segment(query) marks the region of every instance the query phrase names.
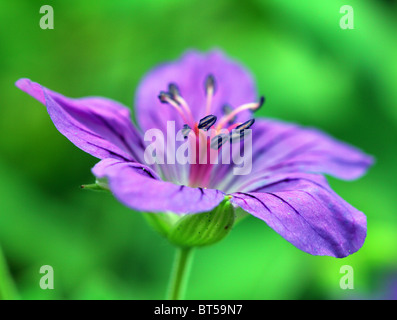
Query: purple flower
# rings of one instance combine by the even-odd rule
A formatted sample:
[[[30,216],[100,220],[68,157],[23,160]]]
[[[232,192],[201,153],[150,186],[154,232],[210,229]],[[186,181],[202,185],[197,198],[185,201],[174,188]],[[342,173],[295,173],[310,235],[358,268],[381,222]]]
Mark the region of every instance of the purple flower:
[[[253,78],[242,66],[216,51],[205,54],[189,51],[176,62],[160,65],[146,75],[137,89],[135,103],[137,120],[140,130],[131,123],[129,109],[116,102],[104,98],[94,97],[72,99],[63,96],[27,79],[21,79],[15,85],[46,105],[49,114],[57,129],[78,147],[101,160],[92,170],[97,179],[106,178],[109,188],[120,202],[133,209],[150,212],[173,212],[179,214],[189,214],[209,211],[216,207],[228,196],[233,205],[264,221],[279,234],[298,248],[311,254],[344,257],[357,251],[362,245],[366,236],[366,217],[333,192],[322,174],[328,174],[343,179],[349,180],[361,177],[373,162],[372,158],[353,147],[338,141],[317,130],[269,119],[259,119],[253,124],[252,113],[264,103],[263,98],[258,98]],[[247,175],[234,175],[232,164],[169,164],[147,165],[144,159],[145,144],[142,133],[154,127],[166,133],[167,121],[175,121],[176,128],[198,133],[211,127],[232,129],[240,126],[247,128],[252,125],[252,172]],[[217,141],[213,140],[211,145],[218,149]]]

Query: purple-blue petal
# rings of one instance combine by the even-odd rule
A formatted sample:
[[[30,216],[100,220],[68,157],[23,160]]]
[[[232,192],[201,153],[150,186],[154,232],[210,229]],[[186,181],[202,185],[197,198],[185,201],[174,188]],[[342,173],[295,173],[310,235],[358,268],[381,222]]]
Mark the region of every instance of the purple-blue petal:
[[[30,95],[45,105],[52,120],[57,129],[73,143],[78,147],[88,153],[98,158],[102,159],[111,157],[133,161],[142,161],[144,147],[141,136],[131,122],[129,109],[114,101],[100,97],[91,97],[75,99],[65,97],[44,87],[43,86],[28,79],[21,79],[17,81],[16,86]]]
[[[302,172],[328,174],[341,179],[350,180],[356,179],[363,175],[374,162],[373,157],[366,154],[357,148],[343,142],[339,141],[324,133],[316,129],[310,128],[305,128],[300,126],[271,119],[256,119],[253,129],[252,162],[252,172],[244,176],[234,176],[225,191],[242,191],[262,181],[267,177],[278,173],[287,172]]]
[[[222,106],[226,103],[235,108],[244,103],[254,102],[257,98],[255,84],[251,75],[244,67],[228,58],[220,51],[215,50],[205,54],[194,51],[188,51],[177,61],[160,65],[148,73],[141,82],[137,90],[135,104],[138,123],[143,130],[158,128],[165,131],[167,121],[175,121],[177,129],[182,129],[184,122],[179,115],[171,106],[161,103],[158,98],[160,91],[167,91],[169,83],[175,83],[179,88],[181,95],[189,105],[196,122],[205,116],[206,98],[204,86],[206,77],[211,74],[215,77],[216,87],[211,113],[219,118],[223,115]],[[239,114],[237,121],[241,122],[250,119],[251,112],[246,111]]]
[[[274,120],[260,120],[256,122],[256,130],[254,138],[254,151],[255,157],[253,166],[257,165],[256,169],[275,172],[281,170],[292,172],[296,171],[303,172],[325,173],[341,179],[350,180],[355,179],[363,175],[373,163],[373,157],[366,154],[357,148],[343,142],[337,140],[319,130],[311,128],[305,128]]]
[[[193,188],[186,186],[160,180],[156,173],[146,166],[138,163],[125,162],[115,159],[104,159],[93,168],[93,173],[99,178],[107,178],[110,189],[117,199],[125,205],[133,209],[148,212],[173,212],[177,214],[188,214],[209,211],[216,207],[219,203],[223,201],[225,194],[215,189]]]
[[[366,237],[366,218],[364,214],[350,205],[330,189],[324,177],[313,174],[293,173],[295,174],[281,174],[270,179],[261,187],[243,192],[232,193],[232,202],[254,216],[262,220],[288,241],[298,248],[313,255],[323,255],[341,258],[349,255],[361,248]]]

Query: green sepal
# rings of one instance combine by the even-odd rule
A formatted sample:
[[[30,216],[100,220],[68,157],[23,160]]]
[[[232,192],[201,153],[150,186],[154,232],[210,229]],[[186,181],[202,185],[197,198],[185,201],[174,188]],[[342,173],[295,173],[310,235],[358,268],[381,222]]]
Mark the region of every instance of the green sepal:
[[[186,215],[178,220],[171,228],[168,234],[168,240],[175,245],[182,247],[196,247],[210,245],[222,240],[230,231],[233,225],[235,218],[234,209],[228,198],[211,211],[197,214]]]
[[[96,183],[91,184],[81,185],[80,187],[83,189],[95,191],[102,191],[109,192],[110,190],[108,186],[106,181],[101,179],[99,179],[94,182]]]
[[[235,220],[234,225],[236,225],[240,223],[243,220],[249,216],[251,215],[240,207],[236,207],[238,208],[235,208]]]
[[[168,237],[170,231],[176,220],[180,219],[179,218],[176,214],[172,213],[148,213],[146,212],[142,214],[150,226],[160,234],[163,236]]]

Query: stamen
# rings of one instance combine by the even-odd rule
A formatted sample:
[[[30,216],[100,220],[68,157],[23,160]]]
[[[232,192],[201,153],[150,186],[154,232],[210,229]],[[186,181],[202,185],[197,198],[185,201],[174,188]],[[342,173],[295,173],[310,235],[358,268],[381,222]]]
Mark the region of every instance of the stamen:
[[[247,121],[236,127],[235,130],[242,130],[250,128],[254,123],[255,121],[255,119],[251,119]]]
[[[211,93],[215,93],[215,78],[212,74],[208,74],[205,80],[205,86],[206,92],[207,94],[211,92]]]
[[[230,136],[231,143],[238,142],[244,139],[244,138],[248,131],[244,131],[247,129],[248,129],[254,124],[255,120],[256,119],[251,119],[235,127],[235,129],[231,131]]]
[[[228,141],[229,135],[227,134],[222,133],[212,138],[210,144],[211,149],[215,149],[216,150],[220,149],[223,144]]]
[[[179,88],[177,84],[172,82],[168,84],[168,91],[161,91],[158,97],[162,103],[166,103],[173,107],[179,114],[185,123],[181,130],[182,136],[186,139],[192,135],[192,139],[188,140],[198,151],[193,156],[195,161],[190,165],[188,174],[189,186],[199,187],[208,187],[211,183],[213,172],[213,164],[219,155],[219,151],[212,152],[208,152],[209,148],[216,150],[220,150],[225,143],[233,143],[242,141],[246,136],[251,133],[250,127],[254,124],[255,120],[251,119],[242,123],[236,123],[237,115],[246,110],[256,111],[264,104],[265,99],[262,95],[258,102],[244,104],[234,109],[229,105],[225,104],[222,108],[223,114],[214,131],[209,131],[210,128],[215,125],[217,118],[215,115],[211,114],[211,110],[216,87],[215,77],[210,73],[205,79],[206,108],[205,113],[200,121],[196,122],[193,116],[192,110],[182,96]],[[209,137],[207,133],[211,133]]]
[[[181,95],[179,88],[175,83],[170,83],[168,86],[169,92],[171,95],[172,99],[178,103],[183,109],[184,110],[186,115],[188,116],[190,121],[190,125],[193,125],[195,121],[194,120],[193,116],[189,107],[187,103],[183,98]]]
[[[168,86],[169,93],[171,94],[173,99],[176,100],[176,98],[180,96],[180,92],[178,86],[174,83],[170,83]]]
[[[259,105],[258,107],[255,111],[259,110],[264,104],[266,100],[265,96],[261,96],[259,100]]]
[[[209,115],[211,110],[212,100],[213,96],[215,93],[216,85],[214,76],[211,74],[210,74],[206,77],[205,82],[205,88],[207,100],[206,105],[206,110],[205,115]]]
[[[158,97],[161,102],[164,103],[170,103],[170,101],[172,101],[176,103],[176,102],[173,98],[171,94],[169,92],[161,91]]]
[[[237,122],[239,123],[235,123],[229,126],[227,129],[229,132],[236,128],[238,126],[242,124],[241,122]]]
[[[159,99],[162,103],[166,103],[170,105],[176,109],[176,110],[180,115],[184,121],[184,122],[189,123],[189,122],[186,117],[181,108],[179,107],[179,103],[173,99],[172,94],[171,94],[168,92],[161,91],[158,97]]]
[[[214,125],[217,119],[217,117],[213,115],[207,115],[207,116],[203,118],[199,121],[198,128],[199,129],[207,130],[213,125]]]
[[[244,139],[251,131],[241,130],[233,130],[230,134],[230,142],[233,143],[238,142]]]
[[[263,96],[258,100],[260,101],[256,103],[252,103],[244,104],[235,109],[229,114],[223,117],[219,122],[217,126],[218,131],[219,130],[234,117],[243,111],[248,110],[256,111],[257,110],[262,106],[265,100]]]
[[[191,130],[191,128],[186,124],[185,123],[182,129],[182,134],[185,139],[187,138]]]
[[[222,110],[225,116],[229,115],[233,110],[233,109],[230,105],[226,104],[222,106]],[[236,116],[235,116],[227,123],[231,124],[236,120]]]

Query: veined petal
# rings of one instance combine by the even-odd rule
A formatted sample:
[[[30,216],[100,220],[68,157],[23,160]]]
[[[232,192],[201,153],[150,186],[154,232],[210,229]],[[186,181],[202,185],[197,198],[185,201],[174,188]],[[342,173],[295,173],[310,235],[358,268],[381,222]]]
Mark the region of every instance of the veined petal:
[[[212,75],[216,82],[216,89],[212,101],[212,106],[210,114],[220,118],[223,114],[222,108],[226,103],[234,108],[257,99],[255,85],[250,73],[239,64],[229,59],[221,51],[212,51],[206,55],[195,51],[188,51],[177,61],[161,65],[148,73],[144,78],[137,89],[135,102],[137,118],[139,124],[143,130],[157,128],[165,131],[167,121],[175,121],[177,128],[182,129],[184,122],[174,108],[161,103],[158,98],[159,91],[167,90],[169,83],[175,83],[178,87],[181,95],[190,107],[195,121],[198,121],[205,116],[206,102],[206,95],[204,86],[208,75]],[[237,121],[242,122],[250,119],[251,111],[245,111],[238,115]]]
[[[165,212],[170,211],[179,214],[199,213],[211,210],[224,200],[225,194],[217,190],[213,189],[193,188],[160,180],[156,173],[146,166],[138,163],[125,162],[115,159],[104,159],[93,168],[93,173],[99,178],[107,178],[110,189],[118,200],[127,206],[133,209],[149,212]]]
[[[256,122],[254,140],[253,154],[255,154],[253,165],[256,172],[265,170],[274,172],[279,170],[320,173],[329,174],[341,179],[351,180],[359,177],[364,174],[373,163],[373,158],[360,150],[352,146],[337,140],[322,132],[316,129],[310,128],[305,128],[274,120],[260,120]]]
[[[78,147],[88,153],[100,159],[112,157],[133,161],[141,161],[144,147],[139,133],[131,122],[129,109],[116,102],[109,99],[98,97],[90,97],[77,99],[67,98],[40,85],[27,79],[21,79],[17,81],[16,86],[30,95],[45,105],[52,120],[57,129],[73,143]]]
[[[252,171],[249,175],[231,177],[230,182],[222,189],[228,192],[237,191],[243,191],[267,177],[276,173],[289,172],[299,172],[329,174],[338,178],[348,180],[352,180],[361,177],[373,163],[374,159],[357,148],[337,140],[326,134],[318,130],[311,128],[305,128],[297,125],[270,119],[256,119],[252,142]]]
[[[350,205],[330,189],[324,177],[318,175],[298,173],[294,174],[281,174],[265,181],[262,186],[245,192],[237,192],[232,194],[231,202],[265,222],[284,238],[298,248],[313,255],[326,255],[340,258],[345,257],[357,251],[363,245],[366,235],[366,218],[364,214]]]

